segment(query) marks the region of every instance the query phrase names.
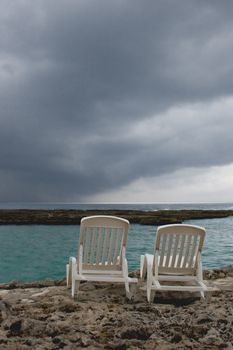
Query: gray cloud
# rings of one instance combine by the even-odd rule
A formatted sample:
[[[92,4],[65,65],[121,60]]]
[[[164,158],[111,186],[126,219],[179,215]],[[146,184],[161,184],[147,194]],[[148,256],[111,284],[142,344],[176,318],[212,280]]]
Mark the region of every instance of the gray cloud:
[[[232,164],[232,125],[230,112],[232,105],[229,101],[233,93],[232,65],[233,47],[233,26],[231,16],[233,4],[227,1],[151,1],[77,0],[56,1],[28,0],[9,4],[8,0],[0,3],[0,100],[1,104],[0,121],[0,145],[1,175],[0,200],[55,201],[70,201],[117,188],[141,177],[160,176],[182,168]],[[196,113],[186,116],[190,108],[194,108]]]

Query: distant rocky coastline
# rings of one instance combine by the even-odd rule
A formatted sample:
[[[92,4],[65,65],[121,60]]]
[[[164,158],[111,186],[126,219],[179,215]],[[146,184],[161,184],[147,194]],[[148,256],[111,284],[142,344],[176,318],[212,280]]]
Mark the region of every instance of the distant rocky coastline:
[[[129,220],[130,222],[145,225],[157,225],[181,223],[185,220],[196,219],[200,219],[221,218],[233,216],[233,210],[169,210],[149,211],[127,210],[78,210],[74,209],[64,210],[42,210],[20,209],[0,209],[0,225],[16,224],[19,225],[35,224],[58,225],[68,225],[79,224],[81,219],[86,216],[97,215],[108,215],[119,216]]]

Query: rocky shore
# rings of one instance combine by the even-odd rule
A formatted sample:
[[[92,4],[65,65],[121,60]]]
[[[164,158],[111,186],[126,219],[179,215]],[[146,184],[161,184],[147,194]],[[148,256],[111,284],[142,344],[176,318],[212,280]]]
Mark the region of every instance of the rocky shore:
[[[203,301],[198,298],[192,297],[188,293],[158,294],[153,304],[147,304],[145,292],[138,288],[131,302],[125,298],[124,287],[115,285],[91,283],[82,283],[78,300],[72,300],[69,291],[62,281],[48,281],[23,284],[14,282],[9,284],[0,286],[0,349],[21,350],[34,349],[38,350],[53,349],[61,349],[70,350],[83,348],[88,349],[157,349],[161,350],[178,349],[233,349],[233,267],[219,270],[206,271],[204,275],[208,285],[216,288],[210,300]]]
[[[132,223],[148,225],[157,225],[179,223],[183,222],[184,220],[195,219],[223,218],[226,217],[233,216],[233,210],[170,210],[152,211],[122,210],[42,210],[20,209],[0,209],[0,224],[18,224],[16,225],[25,224],[44,224],[48,225],[61,224],[79,224],[82,217],[94,215],[108,215],[119,216],[128,219]]]

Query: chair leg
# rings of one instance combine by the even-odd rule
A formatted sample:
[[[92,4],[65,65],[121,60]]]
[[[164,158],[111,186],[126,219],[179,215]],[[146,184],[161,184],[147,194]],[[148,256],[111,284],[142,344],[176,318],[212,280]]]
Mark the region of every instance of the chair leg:
[[[129,286],[129,282],[125,282],[126,297],[129,299],[133,298],[132,297],[132,293],[130,291]]]
[[[75,297],[75,293],[77,297],[78,294],[80,285],[80,281],[78,280],[73,280],[72,283],[71,291],[72,297],[73,298]]]
[[[205,296],[204,291],[200,291],[201,298],[204,299],[205,299]]]
[[[150,304],[151,300],[151,293],[152,281],[152,277],[150,272],[148,270],[147,273],[147,299]]]
[[[72,298],[74,298],[76,289],[76,280],[72,280],[71,292]]]
[[[147,299],[150,304],[151,301],[151,288],[147,286]]]
[[[131,299],[132,295],[130,292],[129,287],[128,269],[128,265],[127,261],[125,257],[125,247],[122,248],[124,248],[122,252],[123,258],[122,256],[123,262],[122,268],[123,272],[123,275],[125,283],[126,297],[129,299]]]
[[[153,302],[155,297],[156,291],[155,290],[151,290],[151,302]]]
[[[154,295],[153,291],[151,290],[152,288],[152,278],[153,280],[152,273],[152,266],[150,261],[148,259],[147,261],[147,278],[146,282],[147,290],[147,299],[149,303],[153,300],[152,298]]]
[[[149,303],[153,302],[154,300],[156,291],[151,289],[151,287],[149,288],[147,288],[147,299]]]
[[[67,287],[70,287],[71,285],[71,268],[70,263],[66,265],[66,277]]]
[[[197,278],[199,285],[202,285],[200,286],[204,287],[203,282],[203,276],[202,267],[201,254],[199,251],[198,255],[197,264]],[[205,299],[205,295],[203,290],[200,291],[201,297],[203,299]]]

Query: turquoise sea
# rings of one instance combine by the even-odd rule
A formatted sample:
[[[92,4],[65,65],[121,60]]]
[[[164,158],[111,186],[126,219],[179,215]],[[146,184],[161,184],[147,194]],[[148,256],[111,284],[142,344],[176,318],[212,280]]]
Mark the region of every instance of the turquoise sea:
[[[73,225],[0,225],[0,283],[8,282],[13,280],[22,281],[32,281],[50,278],[60,279],[65,277],[65,264],[67,263],[69,256],[76,256],[79,234],[79,226]],[[203,268],[216,268],[233,265],[233,217],[218,219],[190,220],[185,222],[191,223],[205,227],[207,232],[203,250]],[[104,209],[108,208],[123,209],[155,210],[162,209],[228,209],[233,208],[233,204],[220,204],[216,203],[206,204],[115,204],[35,204],[31,203],[23,204],[4,203],[0,204],[0,208],[4,208],[55,209],[60,208],[67,209],[71,208],[84,209]],[[130,271],[139,268],[139,259],[141,254],[153,252],[153,247],[157,226],[146,226],[131,224],[127,246],[127,257]]]

